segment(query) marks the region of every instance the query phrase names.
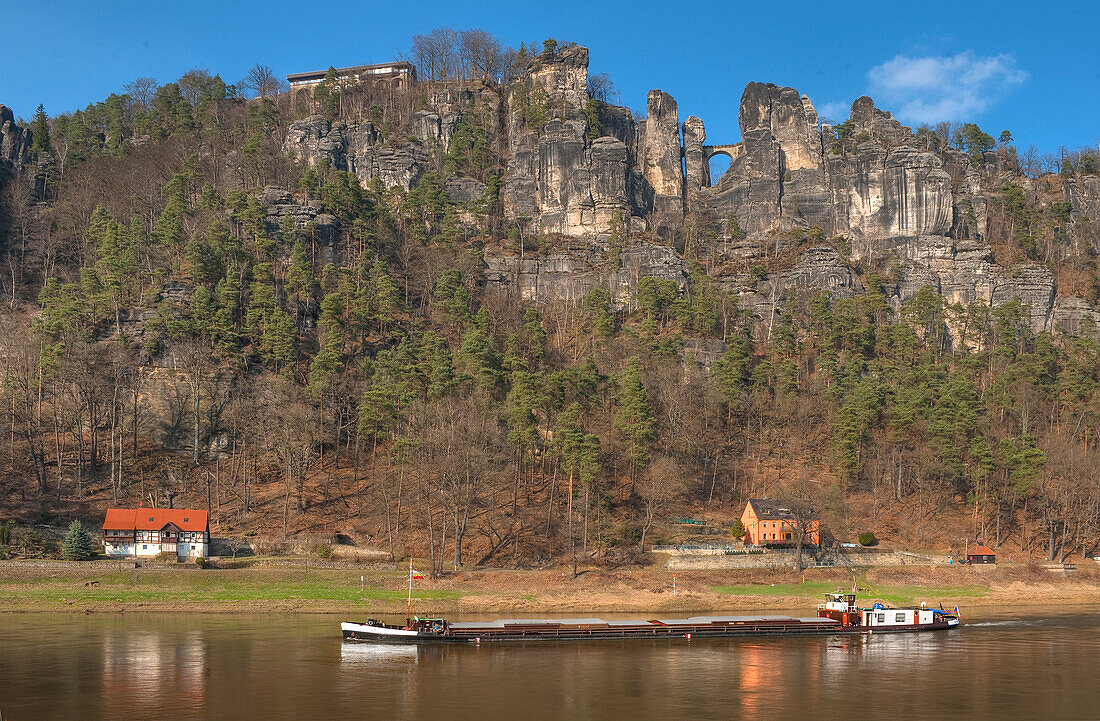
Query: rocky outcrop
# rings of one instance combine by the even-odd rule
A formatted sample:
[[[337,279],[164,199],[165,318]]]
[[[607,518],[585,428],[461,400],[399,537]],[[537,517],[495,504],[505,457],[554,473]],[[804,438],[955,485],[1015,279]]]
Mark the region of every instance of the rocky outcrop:
[[[1083,219],[1090,223],[1100,223],[1100,177],[1089,175],[1079,179],[1069,178],[1063,181],[1063,192],[1065,200],[1070,204],[1070,216],[1072,221],[1077,222]]]
[[[608,113],[610,134],[593,139],[591,122],[587,112],[587,52],[584,48],[569,47],[550,56],[540,58],[523,82],[522,90],[515,87],[511,91],[509,122],[512,153],[507,169],[502,199],[506,213],[513,221],[526,220],[535,231],[570,236],[593,237],[608,233],[617,221],[629,226],[635,207],[635,176],[632,171],[633,151],[626,141],[634,139],[633,123],[627,115]],[[532,104],[544,104],[549,118],[542,126],[532,126],[527,108]]]
[[[375,178],[379,178],[385,187],[400,186],[406,189],[412,188],[431,165],[431,159],[422,142],[408,143],[394,147],[385,145],[378,131],[370,121],[348,124],[340,122],[332,123],[322,116],[312,116],[289,125],[283,148],[284,152],[293,159],[315,166],[326,161],[337,169],[352,172],[365,185]],[[442,136],[429,134],[434,126],[429,118],[414,116],[413,124],[415,129],[436,140]]]
[[[11,165],[18,165],[27,161],[29,148],[31,143],[31,131],[20,127],[15,122],[13,114],[10,108],[0,104],[0,163],[7,163]]]
[[[644,242],[634,243],[618,252],[618,265],[611,262],[607,245],[594,241],[577,240],[537,256],[520,257],[500,252],[486,252],[484,274],[488,291],[514,295],[525,300],[579,302],[595,285],[602,285],[608,289],[615,305],[628,308],[634,301],[634,292],[640,278],[651,277],[671,280],[686,288],[687,278],[683,260],[670,247]]]
[[[811,101],[793,89],[750,82],[741,99],[742,141],[729,171],[716,188],[702,195],[698,203],[720,219],[735,216],[747,237],[775,235],[793,228],[820,228],[826,236],[847,235],[861,252],[873,256],[875,243],[946,233],[951,229],[954,216],[950,178],[937,155],[904,144],[912,135],[888,114],[876,109],[867,97],[853,103],[853,122],[861,139],[852,149],[827,143]],[[698,187],[704,176],[689,174],[689,187]],[[685,155],[691,150],[685,139]]]
[[[1054,324],[1064,331],[1072,335],[1086,335],[1096,338],[1100,333],[1100,312],[1085,300],[1080,298],[1065,296],[1056,299],[1053,311]]]
[[[706,133],[703,121],[695,116],[689,116],[684,122],[681,129],[683,140],[685,201],[689,207],[699,204],[699,192],[711,185],[709,163],[703,149],[706,139]]]
[[[866,96],[862,96],[853,102],[850,112],[850,120],[853,126],[853,135],[865,134],[872,140],[886,148],[890,148],[908,143],[912,137],[912,130],[893,118],[890,112],[876,108],[872,99]]]
[[[259,199],[266,209],[266,221],[270,233],[279,233],[288,223],[296,230],[310,230],[319,243],[324,262],[336,262],[336,245],[338,241],[338,221],[333,215],[321,212],[322,204],[318,199],[301,202],[285,189],[274,186],[268,186],[261,192]]]
[[[837,219],[833,232],[850,235],[856,242],[854,247],[868,248],[868,254],[872,254],[875,242],[893,243],[900,238],[913,238],[946,234],[952,228],[953,208],[950,178],[942,169],[942,163],[936,155],[903,145],[888,151],[874,142],[862,144],[853,157],[837,158],[830,164],[830,177]]]
[[[684,180],[681,162],[682,153],[676,101],[668,94],[659,90],[650,90],[647,99],[647,115],[641,130],[641,164],[642,174],[653,190],[655,199],[655,211],[660,212],[682,212],[683,205],[682,201]]]
[[[839,135],[821,121],[811,100],[791,88],[763,83],[748,83],[740,100],[740,143],[715,145],[701,119],[690,115],[680,124],[676,100],[662,90],[649,91],[644,120],[635,120],[628,110],[592,101],[587,94],[588,52],[582,47],[570,46],[537,57],[509,88],[432,86],[398,137],[383,138],[374,123],[333,124],[318,116],[291,124],[284,147],[288,155],[314,164],[325,161],[356,174],[364,183],[378,177],[384,185],[414,186],[429,168],[438,169],[465,112],[496,113],[481,123],[505,165],[500,199],[507,227],[520,226],[526,235],[553,236],[553,251],[520,259],[501,251],[485,251],[487,287],[533,299],[579,299],[596,283],[608,283],[619,303],[628,303],[640,273],[682,279],[683,267],[672,247],[685,241],[689,221],[693,237],[714,239],[712,251],[744,269],[743,258],[797,258],[787,269],[774,270],[762,279],[745,273],[717,279],[763,318],[776,310],[787,288],[818,288],[840,295],[857,291],[858,282],[847,264],[853,260],[889,272],[888,300],[897,308],[929,286],[952,304],[1005,303],[1017,297],[1030,308],[1033,329],[1077,328],[1091,317],[1076,301],[1057,306],[1052,274],[1042,266],[1026,264],[1007,269],[997,265],[986,239],[990,226],[986,193],[992,177],[1000,188],[1013,171],[997,153],[977,160],[950,147],[931,152],[934,145],[863,96],[855,101]],[[1100,179],[1088,176],[1064,181],[1063,193],[1078,233],[1100,226]],[[487,185],[469,177],[444,177],[446,189],[466,219],[476,217],[472,205],[486,197]],[[272,223],[292,214],[299,226],[311,210],[282,200],[272,204]],[[606,247],[611,231],[624,231],[621,269],[608,267]],[[732,163],[722,178],[710,178],[709,155],[727,153]],[[846,241],[843,255],[823,243],[838,236]]]

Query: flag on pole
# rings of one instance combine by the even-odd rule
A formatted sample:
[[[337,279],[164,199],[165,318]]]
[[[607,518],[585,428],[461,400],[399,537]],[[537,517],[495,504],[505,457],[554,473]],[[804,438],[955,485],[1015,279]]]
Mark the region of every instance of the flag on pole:
[[[410,567],[410,578],[417,580],[422,580],[424,577],[422,573]]]
[[[959,614],[959,609],[957,605],[956,604],[953,610],[953,615],[960,618],[962,617]]]

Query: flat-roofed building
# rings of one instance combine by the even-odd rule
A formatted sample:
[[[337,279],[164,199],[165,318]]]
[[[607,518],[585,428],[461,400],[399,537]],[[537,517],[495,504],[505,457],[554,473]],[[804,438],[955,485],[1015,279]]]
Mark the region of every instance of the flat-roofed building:
[[[387,63],[363,65],[335,69],[335,73],[339,81],[344,84],[369,80],[387,80],[392,81],[400,87],[416,81],[416,67],[408,61],[395,61]],[[312,88],[323,80],[328,73],[328,69],[290,74],[285,76],[293,92],[306,88]]]

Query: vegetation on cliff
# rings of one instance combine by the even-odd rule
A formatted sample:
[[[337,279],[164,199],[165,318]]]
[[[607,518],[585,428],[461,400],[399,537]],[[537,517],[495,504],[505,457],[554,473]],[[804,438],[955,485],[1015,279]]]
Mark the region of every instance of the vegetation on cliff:
[[[791,287],[773,317],[759,318],[715,277],[718,239],[693,236],[687,224],[674,243],[691,270],[685,287],[658,277],[640,279],[631,298],[615,298],[600,284],[573,301],[532,301],[485,291],[483,253],[490,246],[524,257],[561,241],[504,215],[499,192],[510,152],[497,109],[472,101],[415,186],[387,188],[324,164],[295,163],[281,152],[288,124],[314,112],[335,121],[369,118],[384,144],[401,145],[410,116],[435,93],[474,82],[501,94],[515,81],[523,124],[542,127],[559,110],[521,82],[524,73],[569,47],[552,42],[508,53],[480,34],[460,38],[481,49],[456,58],[418,38],[428,81],[407,88],[370,82],[348,87],[329,77],[308,95],[273,92],[261,65],[255,71],[255,97],[201,70],[161,86],[145,78],[83,111],[34,122],[33,162],[12,164],[3,188],[0,240],[6,270],[0,319],[1,507],[17,515],[89,514],[109,503],[210,506],[223,534],[258,527],[284,535],[319,529],[350,531],[398,556],[413,551],[430,557],[436,571],[492,561],[521,564],[586,553],[617,561],[656,536],[654,523],[677,506],[732,520],[748,496],[794,494],[817,500],[837,536],[872,528],[878,536],[918,543],[976,535],[1057,557],[1092,551],[1100,538],[1100,490],[1095,483],[1100,406],[1100,356],[1088,316],[1078,334],[1036,330],[1023,302],[954,304],[928,287],[895,309],[884,296],[889,264],[853,263],[860,287],[848,295]],[[1067,236],[1068,207],[1041,203],[1012,180],[988,195],[994,248],[1050,260],[1054,245],[1090,301],[1100,292],[1094,257],[1100,246],[1086,230]],[[1015,156],[1015,149],[965,125],[953,137],[965,154]],[[785,257],[763,259],[769,269],[802,247],[829,244],[845,254],[846,239],[792,232]],[[625,228],[620,214],[607,235],[610,254],[656,234]],[[294,208],[311,208],[307,223],[277,209],[266,187],[291,189]],[[456,202],[448,184],[459,177],[476,180],[485,191],[469,202]],[[1060,172],[1077,177],[1096,172],[1083,153]],[[592,91],[599,104],[615,96],[604,77]],[[944,527],[942,513],[967,518],[962,529]],[[853,143],[840,125],[837,153]],[[581,113],[600,119],[600,104]]]

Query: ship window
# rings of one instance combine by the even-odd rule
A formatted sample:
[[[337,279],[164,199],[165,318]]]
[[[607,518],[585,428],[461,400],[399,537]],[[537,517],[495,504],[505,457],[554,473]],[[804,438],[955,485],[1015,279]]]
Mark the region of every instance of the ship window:
[[[885,623],[885,614],[883,613],[878,613],[880,614],[876,614],[876,622],[881,623]]]
[[[895,621],[899,623],[903,623],[905,620],[905,613],[897,613],[895,619]]]

